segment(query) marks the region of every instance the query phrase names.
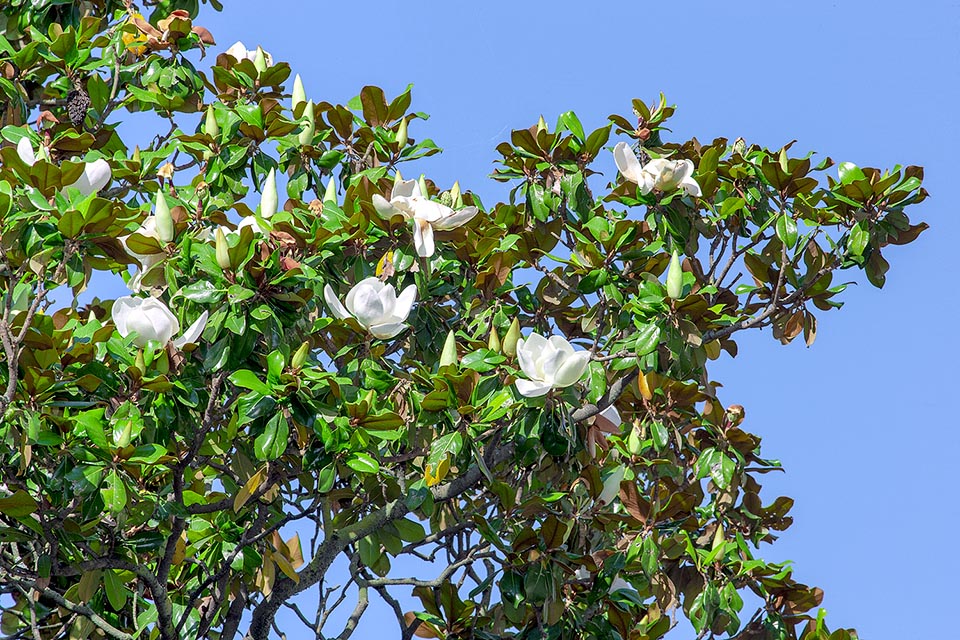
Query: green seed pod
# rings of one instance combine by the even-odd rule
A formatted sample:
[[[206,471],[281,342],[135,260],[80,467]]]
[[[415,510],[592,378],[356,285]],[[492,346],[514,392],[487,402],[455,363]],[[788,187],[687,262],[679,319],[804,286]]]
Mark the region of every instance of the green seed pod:
[[[315,133],[315,123],[314,106],[312,100],[308,100],[305,106],[301,121],[303,128],[298,135],[298,141],[301,146],[306,146],[311,144]]]
[[[270,169],[264,182],[261,196],[260,207],[260,216],[266,219],[277,213],[278,201],[278,196],[276,182],[275,169]]]
[[[512,358],[516,356],[518,342],[521,336],[519,320],[514,318],[502,342],[502,352],[507,356]]]
[[[205,133],[215,139],[219,137],[220,131],[219,126],[216,119],[213,105],[209,105],[206,111],[203,131]]]
[[[295,112],[298,106],[306,102],[305,90],[299,73],[295,77],[292,93],[292,110]]]
[[[255,67],[259,73],[263,73],[267,68],[267,63],[265,53],[262,47],[258,46],[256,52],[253,62]]]
[[[157,196],[155,210],[157,234],[162,243],[171,243],[175,236],[175,228],[171,213],[162,191],[158,191]]]
[[[457,352],[455,335],[453,330],[450,330],[447,335],[443,347],[439,362],[439,366],[442,367],[454,364],[457,362]]]
[[[302,343],[291,359],[291,368],[298,370],[302,368],[305,363],[310,350],[309,342],[306,341]]]
[[[326,185],[324,195],[322,201],[323,203],[332,202],[333,204],[337,204],[337,191],[336,182],[333,176],[331,176]]]
[[[222,229],[218,227],[215,233],[215,253],[217,262],[220,267],[225,270],[229,270],[232,266],[229,254],[229,247],[224,233]]]
[[[397,140],[398,147],[402,149],[407,144],[408,138],[408,124],[406,118],[403,118],[400,123],[397,133],[396,142]]]
[[[501,342],[495,327],[492,324],[488,340],[488,349],[495,352],[501,352],[502,347]]]
[[[674,250],[669,264],[666,281],[666,288],[668,297],[672,299],[680,299],[682,292],[682,269],[678,252]]]

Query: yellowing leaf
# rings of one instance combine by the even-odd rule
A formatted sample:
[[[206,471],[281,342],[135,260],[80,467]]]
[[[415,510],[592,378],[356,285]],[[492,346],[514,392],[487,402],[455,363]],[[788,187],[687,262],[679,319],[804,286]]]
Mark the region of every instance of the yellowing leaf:
[[[249,478],[235,498],[234,503],[234,511],[238,512],[249,499],[252,495],[263,483],[266,480],[267,470],[266,464]]]

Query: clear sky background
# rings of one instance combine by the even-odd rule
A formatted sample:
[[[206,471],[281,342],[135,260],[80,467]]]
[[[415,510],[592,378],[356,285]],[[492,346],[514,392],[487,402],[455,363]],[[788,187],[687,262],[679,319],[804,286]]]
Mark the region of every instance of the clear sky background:
[[[456,181],[480,194],[486,206],[507,197],[508,187],[485,178],[493,169],[494,147],[514,129],[533,125],[541,112],[552,125],[559,113],[573,109],[589,130],[605,124],[608,113],[629,113],[631,97],[653,100],[661,90],[677,108],[672,139],[738,137],[776,149],[795,138],[794,152],[812,151],[863,166],[924,165],[931,198],[909,213],[932,226],[913,245],[885,250],[892,266],[883,291],[872,288],[858,271],[843,272],[859,283],[843,293],[844,309],[820,315],[818,340],[811,349],[798,342],[783,348],[765,331],[742,334],[740,356],[715,363],[711,377],[723,383],[722,400],[746,407],[748,429],[762,436],[764,455],[781,459],[787,473],[766,476],[765,499],[784,494],[796,498],[795,523],[764,557],[796,561],[796,579],[823,587],[831,626],[856,627],[866,640],[951,637],[960,565],[953,546],[960,520],[956,504],[960,420],[955,409],[958,305],[954,278],[958,233],[955,164],[949,156],[957,148],[960,77],[960,2],[943,0],[893,1],[603,2],[343,2],[227,0],[224,14],[203,10],[197,22],[211,29],[221,51],[238,39],[251,48],[259,44],[302,75],[310,99],[344,103],[367,84],[378,84],[392,97],[414,82],[413,108],[433,116],[411,125],[410,136],[433,138],[445,152],[419,165],[441,187]],[[365,621],[360,635],[396,636],[392,614]],[[614,177],[612,161],[607,161],[606,180]]]

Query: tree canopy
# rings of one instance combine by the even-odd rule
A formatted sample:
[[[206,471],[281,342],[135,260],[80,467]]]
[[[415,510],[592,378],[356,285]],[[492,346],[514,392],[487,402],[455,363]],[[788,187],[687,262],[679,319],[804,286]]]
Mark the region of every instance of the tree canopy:
[[[0,631],[13,638],[269,638],[282,608],[302,626],[293,637],[350,638],[374,597],[396,612],[397,638],[664,638],[684,616],[701,637],[837,640],[856,637],[854,630],[827,630],[819,589],[795,581],[790,566],[761,559],[761,549],[791,524],[791,498],[764,495],[760,481],[781,465],[749,429],[743,406],[722,403],[709,362],[737,354],[738,333],[767,327],[779,342],[814,342],[820,317],[841,305],[845,270],[862,270],[871,284],[883,287],[891,246],[912,242],[927,226],[909,221],[906,208],[926,198],[921,167],[870,168],[737,140],[674,140],[667,126],[675,108],[662,96],[587,127],[573,112],[517,130],[496,147],[504,201],[485,205],[467,184],[438,185],[417,170],[417,160],[440,152],[407,90],[393,97],[370,85],[344,106],[312,97],[288,65],[261,49],[216,42],[194,0],[125,1],[11,0],[0,11],[0,440]],[[117,132],[125,111],[149,113],[155,135],[144,147],[129,146]],[[103,300],[87,287],[111,279],[125,282],[130,294]],[[393,567],[399,557],[416,559],[429,575],[408,576]],[[592,166],[613,157],[619,175],[603,176]],[[291,600],[309,589],[316,596],[309,610]],[[412,592],[420,608],[402,606]]]

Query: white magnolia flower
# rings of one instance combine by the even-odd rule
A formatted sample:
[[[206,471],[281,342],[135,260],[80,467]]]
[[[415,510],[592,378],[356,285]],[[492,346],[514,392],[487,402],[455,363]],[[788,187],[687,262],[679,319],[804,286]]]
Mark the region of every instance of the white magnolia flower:
[[[552,336],[548,339],[533,332],[528,338],[518,340],[517,353],[521,370],[531,380],[517,379],[516,386],[521,395],[532,398],[544,395],[552,389],[567,387],[579,381],[589,364],[590,352],[583,350],[574,350],[568,341],[560,336]]]
[[[324,288],[324,297],[334,316],[342,320],[352,317],[376,338],[387,339],[395,336],[407,327],[406,321],[416,297],[416,285],[409,285],[398,296],[393,286],[381,282],[377,277],[371,276],[357,283],[348,293],[343,306],[328,283]]]
[[[266,62],[267,67],[273,66],[273,60],[271,55],[260,47],[250,50],[246,49],[245,45],[239,40],[226,50],[226,54],[231,56],[238,61],[245,59],[255,62],[258,48],[262,51]]]
[[[165,346],[181,330],[177,319],[164,303],[154,297],[138,298],[130,296],[125,296],[115,300],[111,314],[112,318],[121,336],[126,337],[132,333],[136,333],[134,344],[141,347],[145,346],[149,340],[154,340]],[[206,325],[208,314],[205,310],[183,335],[173,341],[174,347],[181,348],[187,344],[196,343]]]
[[[166,256],[163,252],[148,254],[141,254],[131,250],[127,242],[130,236],[128,235],[119,238],[129,256],[138,260],[141,266],[126,285],[132,292],[137,293],[141,291],[143,287],[142,281],[148,272],[163,261]],[[135,233],[142,236],[155,239],[162,245],[164,244],[161,240],[157,229],[155,216],[150,214]]]
[[[109,163],[103,159],[99,159],[85,163],[83,173],[75,182],[67,186],[63,190],[73,187],[77,188],[83,196],[98,192],[110,182],[112,175]],[[29,166],[33,166],[38,158],[28,137],[22,137],[17,145],[17,153],[21,160]],[[45,149],[41,148],[41,159],[47,159]]]
[[[418,182],[414,180],[396,182],[392,190],[390,202],[378,194],[373,195],[373,204],[379,215],[388,220],[395,215],[400,215],[406,220],[412,220],[414,224],[414,242],[418,255],[422,257],[430,257],[435,253],[434,231],[451,230],[469,222],[479,211],[474,205],[455,210],[438,202],[432,201],[422,195]]]
[[[633,586],[621,577],[616,576],[613,580],[608,591],[608,593],[612,594],[619,590],[635,590]]]
[[[626,467],[620,466],[610,472],[603,481],[603,487],[600,495],[598,496],[597,501],[602,504],[611,504],[620,491],[620,484],[625,475]]]
[[[614,149],[614,156],[617,167],[626,180],[636,183],[640,186],[641,193],[645,195],[654,190],[665,192],[670,192],[682,187],[690,196],[701,196],[701,188],[693,178],[694,168],[693,162],[687,159],[675,161],[661,158],[650,160],[647,164],[642,166],[631,148],[624,142],[619,142]]]
[[[622,420],[618,411],[614,405],[610,405],[596,416],[595,421],[599,431],[604,437],[608,434],[618,432],[622,424]],[[592,458],[596,458],[596,450],[597,442],[596,437],[591,431],[591,437],[588,438],[587,443],[588,453]]]

